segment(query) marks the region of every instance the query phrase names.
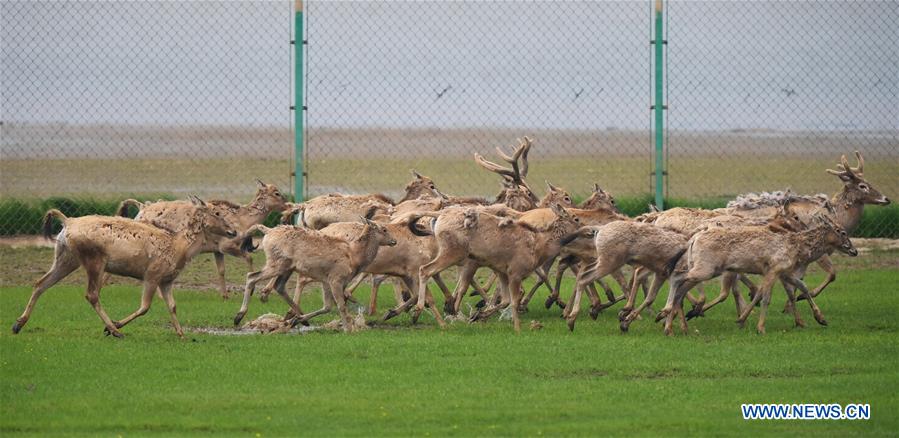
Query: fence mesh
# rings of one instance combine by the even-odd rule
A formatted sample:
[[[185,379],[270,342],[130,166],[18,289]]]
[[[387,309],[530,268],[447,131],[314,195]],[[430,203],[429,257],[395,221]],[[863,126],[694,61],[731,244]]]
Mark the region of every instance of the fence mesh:
[[[255,193],[254,177],[288,187],[292,149],[290,43],[293,5],[285,3],[245,2],[1,2],[0,7],[0,58],[2,73],[2,196],[6,199],[0,225],[6,235],[36,230],[35,211],[47,207],[49,197],[75,215],[104,210],[125,196],[183,198],[190,194],[246,201]]]
[[[305,7],[305,57],[307,197],[330,192],[379,192],[399,196],[412,168],[431,177],[445,193],[489,196],[499,191],[498,178],[474,164],[473,151],[492,157],[495,146],[506,147],[525,134],[534,138],[529,179],[535,187],[547,180],[583,197],[596,182],[619,198],[644,203],[652,192],[653,2],[504,3],[482,2],[306,2]],[[95,201],[116,201],[126,196],[183,198],[188,193],[245,201],[252,195],[254,177],[290,188],[292,165],[292,2],[65,3],[3,2],[0,6],[2,124],[0,228],[5,235],[36,230],[35,216],[58,196],[88,212]],[[835,193],[842,185],[823,170],[858,148],[866,156],[865,177],[886,196],[899,197],[899,28],[897,3],[673,2],[666,6],[666,194],[671,201],[715,204],[744,192],[790,188],[799,193]],[[866,212],[893,211],[866,219],[866,236],[898,236],[894,207],[870,206]]]

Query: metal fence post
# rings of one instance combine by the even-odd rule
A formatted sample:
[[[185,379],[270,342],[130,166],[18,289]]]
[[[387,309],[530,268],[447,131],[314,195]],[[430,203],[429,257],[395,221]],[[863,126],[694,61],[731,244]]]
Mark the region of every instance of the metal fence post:
[[[294,173],[294,192],[295,202],[302,202],[304,198],[304,182],[305,177],[304,166],[304,112],[305,108],[304,97],[304,82],[303,59],[305,43],[303,29],[303,9],[302,0],[295,0],[294,41],[294,61],[295,65],[294,84],[294,143],[295,148]]]
[[[663,155],[664,132],[663,125],[664,121],[663,90],[663,24],[662,15],[663,7],[662,0],[656,0],[655,5],[655,37],[654,41],[655,59],[655,102],[654,106],[655,124],[655,204],[660,210],[664,209],[664,205],[663,178],[664,178]]]

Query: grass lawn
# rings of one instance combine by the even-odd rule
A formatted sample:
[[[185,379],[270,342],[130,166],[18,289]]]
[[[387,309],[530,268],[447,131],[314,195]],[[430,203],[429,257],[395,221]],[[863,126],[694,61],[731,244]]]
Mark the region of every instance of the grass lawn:
[[[171,329],[164,304],[157,301],[149,314],[123,329],[124,341],[103,337],[101,323],[83,297],[83,285],[70,281],[49,290],[38,304],[31,320],[18,336],[8,330],[26,302],[31,288],[4,283],[0,290],[0,429],[4,436],[70,434],[124,436],[152,434],[268,436],[301,435],[681,435],[790,434],[813,435],[894,435],[899,428],[899,336],[897,281],[899,272],[894,265],[877,264],[841,270],[837,281],[818,300],[831,326],[817,326],[804,302],[801,307],[808,329],[792,329],[792,318],[780,313],[784,293],[776,291],[765,337],[754,334],[755,314],[743,331],[735,327],[733,306],[729,301],[690,325],[690,335],[667,339],[649,319],[635,322],[626,336],[619,333],[614,307],[593,321],[583,312],[575,333],[569,333],[557,310],[542,309],[542,291],[530,306],[521,335],[514,335],[509,320],[470,325],[458,322],[441,331],[427,314],[414,328],[406,315],[367,331],[348,335],[324,330],[298,335],[224,336],[191,332],[180,341]],[[743,421],[739,404],[750,403],[871,403],[871,421]],[[240,303],[191,286],[191,290],[176,290],[180,321],[187,327],[229,326]],[[138,306],[139,292],[133,284],[119,283],[103,289],[103,304],[113,318],[120,318]],[[287,306],[275,297],[267,305],[253,299],[247,321],[268,311],[283,312]],[[239,278],[237,261],[231,259],[229,280]],[[321,302],[313,293],[303,304],[309,310]],[[191,269],[211,269],[209,260],[196,260]],[[381,295],[382,310],[392,303],[387,287]],[[541,331],[526,328],[532,318],[546,325]],[[364,303],[369,292],[361,287],[356,296]],[[10,250],[3,253],[5,264],[14,258]],[[818,272],[809,278],[810,283],[821,281]],[[334,315],[320,317],[316,323],[328,322]]]

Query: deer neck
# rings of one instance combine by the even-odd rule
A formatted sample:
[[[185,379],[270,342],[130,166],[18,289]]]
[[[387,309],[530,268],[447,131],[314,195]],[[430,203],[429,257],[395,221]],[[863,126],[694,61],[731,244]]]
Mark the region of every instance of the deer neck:
[[[238,213],[240,224],[243,229],[249,228],[250,226],[262,223],[268,216],[271,213],[272,209],[265,206],[264,201],[260,198],[256,198],[250,203],[239,208]]]
[[[850,234],[857,228],[861,220],[864,207],[864,203],[860,200],[855,198],[849,190],[845,186],[842,191],[836,194],[832,197],[831,201],[836,211],[836,222],[840,225]]]
[[[191,227],[176,234],[174,240],[174,247],[176,258],[176,263],[178,268],[182,268],[187,262],[203,250],[206,242],[205,233],[200,229],[196,229]]]
[[[828,248],[825,239],[826,231],[824,227],[816,227],[811,229],[798,232],[792,234],[792,243],[797,253],[800,264],[806,264],[819,258],[828,253]]]
[[[379,248],[379,244],[372,237],[370,233],[361,236],[353,241],[349,242],[352,264],[357,270],[361,267],[366,266],[372,262],[375,258]]]

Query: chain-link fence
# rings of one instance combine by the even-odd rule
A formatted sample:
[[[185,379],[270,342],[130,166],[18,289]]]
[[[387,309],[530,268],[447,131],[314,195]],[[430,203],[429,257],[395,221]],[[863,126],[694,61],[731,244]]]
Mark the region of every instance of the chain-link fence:
[[[498,178],[474,164],[473,151],[487,156],[525,134],[534,138],[529,179],[535,187],[545,179],[583,197],[595,181],[621,199],[642,206],[653,193],[653,2],[556,3],[430,2],[426,3],[306,1],[304,70],[307,197],[330,192],[379,192],[399,196],[412,168],[432,177],[445,193],[489,196],[499,191]],[[32,230],[33,216],[16,212],[44,208],[48,198],[63,196],[79,205],[129,196],[182,197],[189,193],[244,201],[252,194],[254,177],[292,187],[292,46],[293,2],[81,3],[5,3],[0,4],[2,72],[2,141],[0,225],[5,234]],[[840,155],[861,149],[866,159],[865,178],[886,195],[899,198],[899,28],[897,3],[674,2],[665,7],[666,189],[669,201],[714,205],[743,192],[790,188],[799,193],[837,192],[842,185],[823,169],[835,167]],[[896,205],[866,208],[866,235],[898,236]]]
[[[292,150],[290,45],[293,4],[257,2],[0,2],[0,62],[2,66],[2,197],[0,223],[5,235],[35,231],[40,212],[53,204],[74,215],[109,211],[122,197],[183,198],[192,193],[247,202],[255,190],[254,177],[289,188]]]

